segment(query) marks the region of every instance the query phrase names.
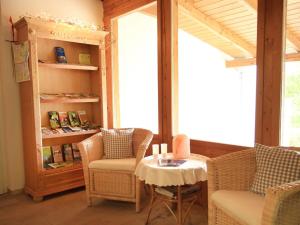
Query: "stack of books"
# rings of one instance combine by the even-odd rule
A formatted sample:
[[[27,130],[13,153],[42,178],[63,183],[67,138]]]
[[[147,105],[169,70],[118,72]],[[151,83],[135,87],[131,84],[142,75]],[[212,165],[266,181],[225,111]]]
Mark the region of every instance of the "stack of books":
[[[177,195],[177,186],[168,186],[166,187],[157,187],[155,188],[155,192],[162,195],[172,198],[176,197]],[[192,186],[182,187],[181,192],[181,194],[184,198],[184,196],[192,194],[200,191],[200,186],[198,185],[190,185]]]

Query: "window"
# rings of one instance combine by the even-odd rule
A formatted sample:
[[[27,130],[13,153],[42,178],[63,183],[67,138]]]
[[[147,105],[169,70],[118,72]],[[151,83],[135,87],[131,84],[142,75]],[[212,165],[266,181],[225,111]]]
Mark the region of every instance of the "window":
[[[217,49],[184,31],[179,30],[179,89],[179,133],[184,133],[193,139],[230,144],[249,146],[254,146],[255,122],[255,107],[256,85],[256,66],[248,66],[242,67],[226,68],[224,60],[232,59]]]
[[[299,18],[298,16],[300,8],[300,0],[290,1],[287,1],[286,24],[286,37],[284,73],[282,81],[282,91],[281,114],[281,134],[280,145],[287,146],[295,146],[300,147],[300,65],[299,44],[297,40],[299,37]]]
[[[281,133],[281,145],[288,146],[300,146],[300,61],[296,62],[285,62],[285,76],[283,84],[283,93],[282,110]]]
[[[118,29],[118,63],[114,62],[118,67],[118,88],[115,84],[115,94],[119,102],[115,103],[120,110],[116,110],[118,121],[116,126],[123,127],[139,127],[149,129],[154,133],[158,133],[158,86],[157,45],[157,27],[156,4],[151,4],[150,6],[117,19]]]

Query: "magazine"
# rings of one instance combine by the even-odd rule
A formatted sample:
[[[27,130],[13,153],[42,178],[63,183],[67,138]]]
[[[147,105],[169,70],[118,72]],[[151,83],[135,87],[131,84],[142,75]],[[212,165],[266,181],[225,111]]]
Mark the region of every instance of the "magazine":
[[[72,149],[70,144],[64,144],[63,146],[63,150],[64,160],[67,161],[73,161],[73,156]]]
[[[53,162],[52,152],[51,151],[51,147],[49,146],[44,146],[43,148],[42,146],[42,150],[43,166],[44,168],[48,168],[49,167],[48,164]]]
[[[56,146],[52,146],[52,152],[54,161],[53,159],[54,164],[55,163],[58,163],[63,162],[63,157],[61,147],[60,145],[54,145]]]
[[[60,127],[59,121],[59,117],[57,112],[55,111],[49,111],[48,114],[49,118],[50,126],[52,129],[55,129]]]
[[[177,186],[169,186],[165,187],[157,187],[155,188],[155,192],[159,193],[159,194],[167,196],[172,198],[177,196]],[[189,186],[186,186],[188,187],[182,186],[181,193],[181,195],[185,196],[188,195],[198,192],[200,190],[200,186],[198,185],[193,185]]]
[[[49,163],[48,165],[53,168],[59,168],[68,166],[72,166],[74,164],[71,162],[62,162],[60,163]]]
[[[78,115],[81,125],[81,126],[85,127],[89,126],[89,123],[86,112],[83,110],[81,111],[77,111]]]
[[[58,112],[59,118],[59,120],[61,127],[71,126],[70,125],[68,118],[67,112]]]
[[[79,149],[77,143],[72,143],[73,155],[75,162],[76,160],[79,161],[81,160],[81,157]]]
[[[66,133],[72,132],[74,131],[70,128],[72,127],[66,126],[68,127],[62,127],[62,130]]]
[[[72,127],[80,126],[80,122],[78,116],[78,115],[75,111],[72,111],[68,112],[68,115],[70,123]]]
[[[186,162],[186,160],[182,160],[168,159],[159,159],[158,162],[158,166],[163,167],[177,167],[181,165]]]

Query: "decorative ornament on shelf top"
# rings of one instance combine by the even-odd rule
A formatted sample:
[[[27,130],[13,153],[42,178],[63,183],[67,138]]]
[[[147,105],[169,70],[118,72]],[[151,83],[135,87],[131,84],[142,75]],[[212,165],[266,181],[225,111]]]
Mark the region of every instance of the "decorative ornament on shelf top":
[[[61,18],[55,17],[46,12],[41,12],[41,13],[34,15],[27,13],[24,15],[20,16],[20,18],[25,17],[32,19],[35,19],[46,22],[53,22],[62,24],[66,24],[80,27],[81,28],[88,29],[94,31],[104,31],[104,26],[97,25],[92,23],[89,23],[85,21],[83,21],[77,18]]]

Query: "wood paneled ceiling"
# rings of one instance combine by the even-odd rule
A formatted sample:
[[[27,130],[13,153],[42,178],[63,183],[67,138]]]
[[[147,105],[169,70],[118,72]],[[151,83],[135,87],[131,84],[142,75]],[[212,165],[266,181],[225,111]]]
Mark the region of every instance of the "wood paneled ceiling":
[[[256,57],[257,18],[257,0],[178,0],[179,5],[178,24],[179,28],[187,32],[220,50],[229,56],[233,59],[247,59]],[[297,53],[300,51],[300,0],[288,0],[287,11],[286,40],[286,54]],[[148,13],[150,12],[154,13],[156,11],[148,9]]]

